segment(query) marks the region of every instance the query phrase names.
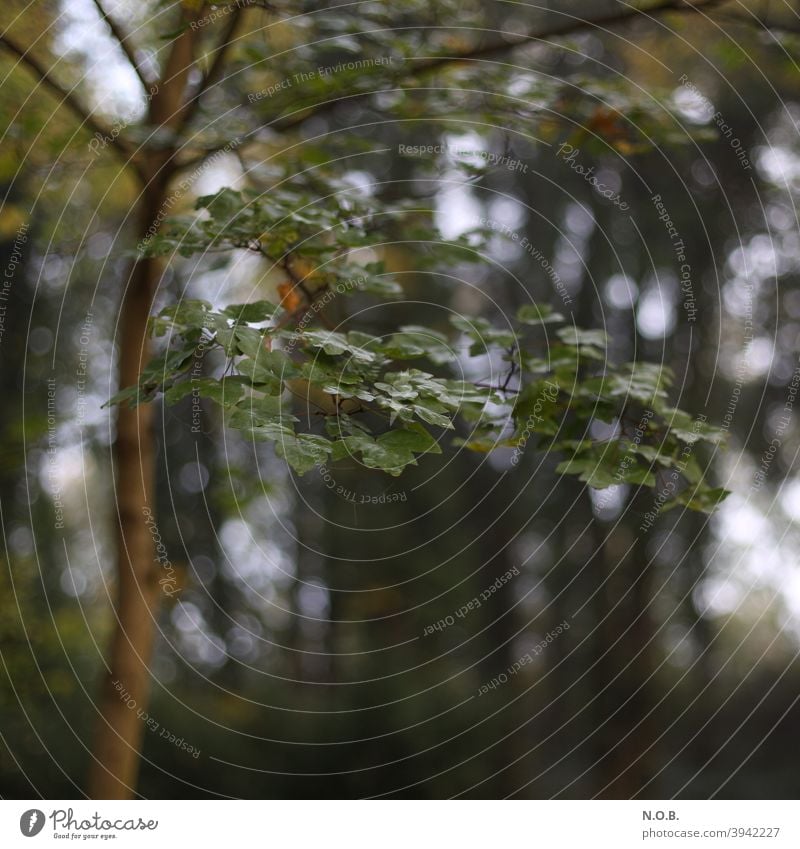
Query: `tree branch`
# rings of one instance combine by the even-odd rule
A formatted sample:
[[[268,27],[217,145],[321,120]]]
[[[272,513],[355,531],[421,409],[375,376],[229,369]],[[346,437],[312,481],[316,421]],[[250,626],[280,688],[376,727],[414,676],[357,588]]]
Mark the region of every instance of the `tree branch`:
[[[639,8],[621,2],[618,9],[605,15],[592,19],[579,18],[566,12],[550,11],[568,18],[563,22],[531,32],[510,41],[498,41],[472,48],[463,52],[434,58],[419,63],[410,71],[405,71],[397,75],[393,81],[398,82],[413,79],[452,64],[482,59],[497,53],[503,53],[526,44],[571,34],[589,28],[608,26],[626,21],[638,16],[649,16],[672,12],[700,12],[728,0],[697,0],[693,3],[686,0],[662,0],[649,8]],[[329,100],[315,108],[299,109],[282,121],[277,115],[265,124],[280,132],[294,129],[311,119],[333,111],[343,99],[352,102],[365,99],[371,96],[371,91]]]
[[[129,34],[125,32],[120,24],[114,20],[104,8],[100,0],[93,0],[94,5],[99,15],[109,28],[112,35],[119,45],[146,92],[149,91],[150,87],[155,81],[147,78],[135,56],[135,50],[131,44],[129,38]]]
[[[29,52],[17,44],[7,33],[0,35],[0,44],[18,57],[19,61],[35,74],[39,81],[55,96],[59,99],[59,104],[66,104],[77,118],[81,121],[81,126],[85,125],[102,137],[106,144],[111,146],[123,160],[126,165],[133,165],[141,177],[141,172],[134,158],[135,150],[119,132],[115,132],[85,108],[75,95],[73,90],[68,89],[55,79],[44,65]]]
[[[394,82],[415,78],[454,63],[483,59],[493,54],[505,52],[528,43],[566,35],[588,28],[610,25],[628,20],[638,15],[646,16],[676,11],[699,12],[728,0],[701,0],[691,3],[686,0],[663,0],[648,9],[635,8],[626,4],[619,4],[623,7],[607,15],[590,20],[579,18],[562,13],[568,20],[524,35],[513,41],[495,42],[470,49],[461,53],[431,59],[399,74],[394,78]],[[372,93],[366,92],[330,100],[316,107],[300,108],[282,121],[278,115],[264,123],[282,133],[295,129],[310,119],[333,111],[344,98],[351,102],[368,98]],[[195,114],[203,94],[217,81],[222,69],[227,51],[232,42],[237,20],[230,22],[221,40],[212,65],[195,95],[189,103],[184,128]],[[176,172],[195,167],[206,159],[226,146],[226,141],[192,156],[175,166]],[[242,5],[230,6],[233,15],[245,8],[260,8],[259,2],[238,2]]]
[[[195,94],[185,105],[180,128],[185,129],[190,123],[196,113],[204,94],[219,81],[229,52],[234,42],[234,37],[242,16],[243,6],[236,5],[230,13],[223,33],[210,64]]]

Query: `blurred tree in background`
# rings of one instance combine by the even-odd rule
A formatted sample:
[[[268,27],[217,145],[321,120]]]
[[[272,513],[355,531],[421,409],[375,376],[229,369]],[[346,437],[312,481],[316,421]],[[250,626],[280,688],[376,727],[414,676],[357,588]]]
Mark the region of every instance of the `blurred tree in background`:
[[[67,798],[87,791],[98,797],[130,794],[154,797],[566,796],[789,796],[798,789],[789,743],[798,712],[796,543],[800,488],[795,480],[800,294],[797,290],[796,36],[784,4],[652,2],[641,13],[618,1],[531,8],[509,3],[315,4],[304,10],[263,3],[15,3],[3,10],[2,280],[5,415],[0,497],[4,533],[2,794]],[[731,495],[712,518],[678,507],[651,520],[656,494],[627,483],[600,490],[562,474],[550,453],[450,451],[394,477],[365,476],[355,463],[297,477],[266,446],[223,426],[217,406],[188,397],[174,406],[100,409],[119,385],[134,384],[148,355],[147,317],[180,299],[203,299],[214,305],[286,298],[286,274],[305,279],[310,268],[278,268],[244,244],[221,253],[180,249],[196,199],[229,187],[274,198],[302,186],[293,221],[333,209],[332,184],[370,204],[401,211],[417,234],[389,230],[371,250],[403,290],[389,307],[358,293],[346,304],[379,335],[421,323],[448,333],[450,312],[499,323],[531,300],[609,334],[608,361],[654,363],[675,373],[669,400],[728,431],[728,452],[700,445],[692,460]],[[484,263],[468,262],[456,247],[480,229],[490,238]],[[497,374],[497,362],[461,357],[465,380]],[[167,263],[136,248],[152,237],[179,254]],[[105,648],[116,632],[111,670],[128,663],[122,695],[118,673],[102,676]],[[130,603],[110,614],[120,574]],[[599,442],[614,436],[598,419],[590,435]]]

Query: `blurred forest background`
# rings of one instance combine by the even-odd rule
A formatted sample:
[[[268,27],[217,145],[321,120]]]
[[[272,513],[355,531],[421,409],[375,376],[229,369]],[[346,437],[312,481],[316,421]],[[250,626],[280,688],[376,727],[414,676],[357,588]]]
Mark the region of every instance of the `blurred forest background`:
[[[580,15],[610,20],[570,31],[569,3],[407,2],[281,4],[246,9],[223,75],[196,113],[193,143],[215,153],[177,194],[171,215],[221,186],[267,186],[317,163],[386,200],[415,197],[448,238],[495,221],[491,262],[447,275],[416,273],[413,244],[386,249],[383,258],[404,284],[404,301],[386,316],[411,324],[431,320],[429,301],[474,316],[510,313],[529,295],[610,334],[610,357],[668,363],[677,373],[675,401],[721,426],[730,408],[728,449],[714,454],[710,475],[733,492],[712,517],[672,510],[641,531],[652,497],[631,498],[626,486],[598,492],[563,476],[530,445],[516,467],[508,450],[488,456],[455,450],[395,479],[345,467],[334,476],[353,497],[338,495],[316,471],[299,479],[271,451],[219,426],[213,407],[204,404],[201,434],[192,431],[191,402],[157,410],[157,526],[180,586],[161,611],[138,793],[146,797],[669,797],[794,797],[800,790],[795,748],[800,720],[800,483],[796,476],[800,421],[784,409],[800,364],[800,175],[799,22],[788,4],[708,3],[708,10],[632,16],[624,2],[581,3]],[[70,798],[83,795],[99,670],[110,632],[114,553],[111,448],[116,410],[100,409],[114,391],[119,305],[126,263],[138,237],[128,218],[137,192],[122,163],[10,51],[0,49],[1,303],[0,503],[3,537],[0,603],[0,795]],[[106,122],[136,136],[148,98],[92,0],[24,3],[4,2],[0,29],[26,46]],[[246,256],[229,263],[212,257],[169,262],[153,309],[185,293],[220,303],[252,298],[260,270]],[[143,71],[155,70],[176,4],[117,1],[105,6],[136,35]],[[401,64],[532,30],[554,36],[432,71],[422,80],[386,83]],[[277,131],[273,119],[341,92],[365,93]],[[566,621],[570,625],[505,683],[476,694]],[[685,246],[692,288],[683,287],[665,209]],[[505,98],[506,124],[485,121],[484,92]],[[231,6],[205,9],[204,39],[224,27]],[[578,161],[628,205],[627,211],[599,193],[575,167]],[[499,587],[463,618],[455,611],[494,585]],[[403,146],[447,145],[447,152],[410,155]],[[556,152],[566,142],[580,152],[571,163]],[[363,504],[361,495],[398,498]]]

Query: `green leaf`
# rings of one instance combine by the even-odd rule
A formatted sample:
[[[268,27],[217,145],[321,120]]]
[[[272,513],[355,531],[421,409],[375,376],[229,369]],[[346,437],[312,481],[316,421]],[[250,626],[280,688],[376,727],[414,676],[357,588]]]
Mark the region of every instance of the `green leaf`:
[[[359,374],[347,374],[339,364],[333,364],[320,356],[310,362],[306,361],[300,366],[299,375],[320,388],[327,385],[340,385],[344,384],[354,386],[362,383],[363,379]]]
[[[605,349],[608,342],[607,334],[601,330],[585,330],[569,326],[560,329],[556,332],[559,338],[567,344],[575,346],[594,348]]]
[[[385,447],[400,450],[406,450],[418,453],[426,453],[441,454],[442,450],[437,440],[421,425],[417,423],[411,423],[402,428],[390,431],[378,438],[378,442]]]
[[[242,209],[244,202],[241,193],[229,188],[224,188],[212,195],[203,196],[198,198],[195,205],[197,209],[207,209],[213,218],[228,222]]]
[[[666,399],[665,387],[670,386],[672,379],[672,371],[666,367],[647,363],[630,363],[621,367],[618,373],[610,375],[607,390],[610,397],[629,399],[635,400],[646,406],[653,406]]]
[[[238,352],[252,358],[257,358],[264,350],[264,335],[259,330],[244,326],[236,326],[233,330],[233,338]]]
[[[173,404],[196,391],[201,397],[207,398],[222,406],[233,406],[242,396],[244,389],[241,380],[235,377],[224,378],[220,380],[204,377],[185,380],[170,387],[165,393],[164,398],[167,403]]]
[[[356,291],[361,291],[377,295],[388,298],[395,298],[403,295],[403,287],[397,282],[389,278],[372,275],[361,275],[358,279],[357,285],[346,288],[343,293],[350,294]]]
[[[601,460],[595,457],[579,458],[570,459],[562,462],[556,468],[557,474],[565,474],[578,475],[579,479],[595,489],[604,489],[619,483],[618,479],[614,477],[614,470]]]
[[[356,434],[346,437],[343,441],[349,452],[361,454],[362,462],[365,466],[382,470],[393,476],[398,476],[408,464],[417,464],[412,450],[390,439],[391,431],[376,440],[365,434]]]
[[[376,355],[358,345],[352,344],[344,334],[332,331],[318,330],[320,331],[306,331],[296,336],[302,343],[310,347],[323,350],[327,355],[336,356],[348,353],[356,363],[371,363],[375,361]]]
[[[721,445],[726,441],[727,432],[722,429],[709,424],[699,419],[695,419],[688,414],[680,410],[669,408],[665,408],[660,411],[662,416],[668,421],[670,434],[688,444],[692,444],[702,440],[715,445]]]
[[[294,429],[281,419],[277,419],[273,421],[267,421],[262,424],[251,427],[241,427],[244,433],[254,439],[264,441],[293,441],[295,437]],[[239,416],[238,410],[235,416]]]
[[[457,355],[444,334],[427,328],[412,325],[401,327],[399,333],[392,334],[379,348],[382,353],[394,359],[412,359],[424,357],[438,365],[454,361]]]
[[[244,304],[236,304],[227,306],[222,313],[238,322],[251,323],[257,323],[265,321],[273,317],[276,312],[281,308],[278,305],[266,300],[261,300]]]
[[[440,413],[423,404],[414,404],[412,410],[421,419],[426,422],[433,425],[448,429],[455,429],[451,421],[447,416]]]
[[[666,510],[670,509],[678,504],[682,504],[692,510],[709,514],[713,513],[722,501],[730,495],[730,491],[720,487],[697,490],[688,489],[678,495],[676,499],[665,504],[663,509]]]
[[[513,331],[509,329],[495,329],[488,320],[482,317],[469,318],[459,315],[452,315],[450,319],[451,324],[457,329],[475,341],[468,351],[473,356],[483,354],[487,348],[494,346],[509,348],[516,344],[516,337]]]
[[[286,436],[276,440],[275,449],[278,456],[286,460],[289,464],[298,474],[303,475],[317,465],[324,462],[332,450],[332,443],[324,437],[311,434],[298,434],[294,437]]]
[[[161,336],[171,327],[186,328],[201,328],[207,326],[212,312],[212,305],[208,302],[203,300],[183,299],[176,304],[165,308],[155,317],[150,319],[154,335]]]
[[[254,385],[261,387],[270,394],[275,394],[281,390],[282,384],[282,378],[273,372],[267,355],[274,352],[264,352],[255,359],[245,357],[238,361],[237,366],[238,372],[251,380]]]
[[[145,386],[150,385],[160,386],[170,381],[183,371],[192,358],[197,348],[194,344],[186,344],[177,348],[169,348],[152,358],[142,371],[140,378],[140,383]]]
[[[549,305],[526,304],[519,308],[516,315],[517,320],[522,323],[536,326],[544,324],[555,323],[559,323],[565,320],[561,314],[554,312]]]
[[[147,391],[138,384],[124,388],[116,393],[106,402],[101,406],[104,408],[117,404],[121,405],[126,403],[132,408],[134,408],[144,401],[150,399],[147,397],[139,397],[150,395]]]

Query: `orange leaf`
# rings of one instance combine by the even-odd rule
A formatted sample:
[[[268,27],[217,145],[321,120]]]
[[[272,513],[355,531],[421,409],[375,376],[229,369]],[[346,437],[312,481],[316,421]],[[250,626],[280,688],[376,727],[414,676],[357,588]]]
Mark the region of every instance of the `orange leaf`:
[[[292,282],[287,281],[277,286],[277,291],[281,298],[280,305],[290,313],[294,313],[303,305],[304,299],[301,293],[298,292],[295,286]]]

